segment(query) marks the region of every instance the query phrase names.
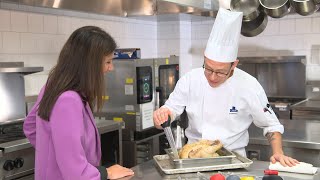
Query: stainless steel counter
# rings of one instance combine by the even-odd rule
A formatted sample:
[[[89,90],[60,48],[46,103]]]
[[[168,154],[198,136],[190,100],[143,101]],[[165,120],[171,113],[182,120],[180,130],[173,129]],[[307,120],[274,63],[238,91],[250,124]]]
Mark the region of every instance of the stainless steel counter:
[[[117,130],[119,130],[122,135],[122,123],[118,122],[115,122],[111,120],[107,120],[95,119],[96,123],[96,125],[100,134],[101,134]]]
[[[23,167],[10,169],[11,170],[6,170],[3,168],[0,169],[0,179],[13,179],[17,178],[21,179],[33,179],[34,164],[35,154],[35,150],[27,139],[20,136],[24,139],[17,140],[13,140],[5,143],[0,143],[0,167],[4,167],[5,164],[12,163],[18,158],[22,158],[24,162]],[[96,119],[96,124],[102,139],[106,133],[111,132],[112,136],[113,134],[118,135],[119,139],[118,143],[119,145],[118,149],[119,151],[117,159],[117,163],[122,164],[123,159],[122,156],[122,123],[114,122],[115,121],[102,120]],[[102,160],[106,152],[106,151],[102,151]],[[109,138],[105,141],[100,142],[108,142]],[[109,145],[107,148],[112,149]],[[101,143],[101,147],[103,147],[103,143]],[[114,153],[111,155],[115,155]]]
[[[280,121],[284,126],[285,130],[283,136],[283,150],[285,154],[301,161],[313,164],[315,166],[320,166],[320,121],[316,120],[297,120],[281,119]],[[249,143],[246,148],[248,159],[255,159],[259,160],[268,161],[272,154],[272,150],[267,139],[263,136],[262,129],[255,127],[257,126],[252,125],[249,129]]]
[[[298,103],[291,106],[290,108],[293,110],[301,110],[316,111],[320,111],[320,100],[305,100],[303,101]]]
[[[167,175],[162,172],[157,168],[156,167],[153,160],[150,160],[150,161],[143,163],[132,168],[134,170],[135,174],[132,178],[127,177],[122,179],[139,180],[141,179],[146,180],[150,180],[171,179],[179,179],[192,180],[196,180],[200,179],[197,175],[197,173],[191,173],[171,175]],[[231,172],[235,174],[241,175],[245,175],[258,176],[261,180],[261,176],[263,176],[263,171],[268,168],[269,162],[261,161],[254,161],[254,162],[250,167],[246,169],[242,169],[230,170],[218,171],[226,174]],[[300,179],[309,180],[320,180],[320,173],[318,168],[318,173],[315,175],[310,175],[291,173],[280,172],[279,175],[285,180],[302,180]],[[209,176],[219,172],[213,171],[211,172],[205,172],[203,173]]]
[[[102,120],[96,119],[96,123],[99,133],[101,134],[109,132],[118,130],[119,132],[119,142],[121,151],[122,153],[122,123],[115,122],[110,120]],[[0,157],[3,157],[5,153],[9,153],[25,149],[32,147],[32,146],[28,140],[29,139],[25,138],[19,140],[7,142],[8,143],[2,143],[0,147]]]
[[[283,136],[282,135],[283,141],[283,146],[286,147],[292,147],[308,149],[313,149],[320,150],[320,121],[314,120],[299,120],[280,119],[280,121],[284,126],[285,130]],[[249,136],[250,134],[249,144],[254,144],[269,145],[268,141],[267,141],[266,137],[263,136],[262,129],[256,127],[256,126],[252,125],[249,129]]]

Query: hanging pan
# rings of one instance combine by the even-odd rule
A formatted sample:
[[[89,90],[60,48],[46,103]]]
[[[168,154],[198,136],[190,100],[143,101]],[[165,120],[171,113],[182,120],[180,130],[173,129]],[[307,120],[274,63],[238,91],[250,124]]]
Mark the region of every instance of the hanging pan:
[[[259,0],[231,0],[230,3],[230,7],[231,11],[243,12],[243,21],[250,21],[256,19],[259,15],[260,14],[259,7],[260,5]]]
[[[298,14],[305,16],[312,14],[318,10],[319,9],[319,5],[316,5],[316,1],[312,0],[291,0],[291,4],[292,6]]]
[[[264,31],[267,25],[268,21],[268,17],[266,13],[262,11],[257,18],[251,21],[246,22],[242,22],[241,34],[244,36],[248,37],[252,37],[257,35]]]
[[[290,12],[290,1],[288,0],[259,0],[260,3],[267,15],[274,18],[280,18],[286,15]]]

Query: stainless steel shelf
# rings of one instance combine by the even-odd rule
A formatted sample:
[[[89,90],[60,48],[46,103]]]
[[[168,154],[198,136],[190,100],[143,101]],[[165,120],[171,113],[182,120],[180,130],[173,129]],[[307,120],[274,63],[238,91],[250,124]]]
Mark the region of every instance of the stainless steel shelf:
[[[43,67],[6,67],[4,68],[0,68],[0,73],[18,73],[29,74],[43,71]]]

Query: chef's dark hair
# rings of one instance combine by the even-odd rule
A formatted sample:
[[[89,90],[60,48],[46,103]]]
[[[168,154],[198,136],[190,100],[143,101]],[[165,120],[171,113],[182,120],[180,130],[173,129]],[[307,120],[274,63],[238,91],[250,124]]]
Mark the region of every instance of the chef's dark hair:
[[[102,106],[102,96],[105,88],[104,84],[103,63],[104,57],[113,53],[117,46],[115,40],[107,33],[99,27],[91,26],[86,26],[78,29],[73,32],[64,45],[60,53],[57,64],[51,71],[48,78],[45,88],[45,92],[38,108],[38,115],[43,119],[48,121],[53,107],[58,97],[64,92],[70,90],[76,91],[81,97],[84,102],[88,102],[92,110],[96,106],[97,110],[100,110]]]

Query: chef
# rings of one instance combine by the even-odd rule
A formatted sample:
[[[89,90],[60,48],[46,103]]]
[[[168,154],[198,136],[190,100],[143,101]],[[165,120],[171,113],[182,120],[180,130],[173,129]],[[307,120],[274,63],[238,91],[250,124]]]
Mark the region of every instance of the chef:
[[[278,160],[283,166],[294,166],[298,161],[290,157],[284,155],[281,144],[282,140],[281,135],[284,131],[284,127],[280,123],[269,104],[264,90],[257,80],[252,76],[236,67],[238,63],[237,56],[242,18],[242,12],[233,12],[220,8],[214,23],[204,54],[204,60],[203,67],[194,69],[181,77],[172,93],[164,105],[154,112],[153,117],[155,127],[161,129],[161,124],[167,121],[169,115],[174,118],[182,113],[185,108],[189,121],[189,125],[185,131],[189,143],[204,139],[214,140],[219,139],[227,149],[234,151],[246,157],[245,147],[248,145],[249,139],[248,129],[252,122],[257,126],[263,129],[263,134],[267,137],[272,148],[273,154],[270,159],[274,164]]]

